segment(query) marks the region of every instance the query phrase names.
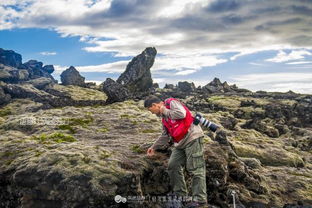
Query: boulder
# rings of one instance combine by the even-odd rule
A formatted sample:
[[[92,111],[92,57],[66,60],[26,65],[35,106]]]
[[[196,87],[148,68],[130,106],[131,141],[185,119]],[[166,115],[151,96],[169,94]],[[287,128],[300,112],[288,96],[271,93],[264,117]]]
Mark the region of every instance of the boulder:
[[[130,92],[134,93],[139,92],[145,92],[149,90],[153,85],[153,81],[151,77],[151,73],[150,69],[153,65],[157,52],[155,48],[153,47],[148,47],[139,55],[133,58],[129,64],[127,66],[125,72],[123,72],[117,80],[117,82],[127,88]]]
[[[127,88],[123,87],[122,85],[117,82],[116,82],[110,78],[107,78],[102,84],[103,88],[102,89],[107,95],[108,96],[107,103],[120,102],[125,100],[130,97],[130,93]]]
[[[20,54],[16,53],[12,50],[5,50],[1,48],[0,49],[0,63],[1,63],[8,66],[16,67],[16,68],[20,66],[22,63],[22,56]]]
[[[60,76],[61,76],[61,81],[63,85],[74,85],[78,86],[85,87],[85,77],[81,76],[79,72],[74,68],[76,67],[70,66],[71,67],[62,72]]]
[[[43,91],[39,90],[32,85],[30,84],[8,84],[3,86],[4,92],[11,95],[12,98],[29,98],[34,101],[39,102],[44,102],[50,100],[54,98],[54,96],[50,94]]]
[[[50,74],[54,72],[54,66],[52,65],[46,65],[43,67],[43,71],[44,71]]]
[[[12,83],[20,81],[28,80],[29,78],[29,74],[27,70],[21,69],[17,69],[13,67],[9,66],[6,66],[2,64],[0,64],[0,81],[2,81]]]
[[[193,82],[191,83],[190,83],[186,81],[182,82],[178,82],[178,88],[180,91],[187,92],[193,92],[195,90],[195,86]]]
[[[250,129],[254,129],[269,136],[270,137],[276,138],[280,135],[278,130],[277,129],[273,127],[268,125],[260,120],[261,119],[255,118],[248,121],[240,127]]]
[[[43,63],[41,62],[39,62],[35,60],[30,60],[22,65],[28,70],[30,78],[32,79],[41,77],[44,74],[42,69]]]
[[[174,89],[174,85],[172,84],[165,84],[164,89]]]
[[[203,87],[204,92],[212,93],[216,93],[233,92],[239,92],[243,93],[246,92],[250,92],[249,90],[237,88],[237,86],[235,85],[229,85],[226,81],[223,83],[221,82],[219,78],[214,78],[213,81],[212,81]]]
[[[34,79],[42,77],[45,77],[50,79],[54,81],[53,82],[57,83],[57,82],[50,73],[50,72],[52,73],[54,69],[53,65],[46,65],[44,68],[42,62],[39,62],[35,60],[29,60],[29,61],[23,64],[20,68],[20,69],[24,69],[28,71],[29,77],[30,79]]]
[[[49,85],[54,84],[54,81],[51,79],[45,77],[41,77],[39,78],[30,80],[25,83],[31,84],[36,88],[41,90],[45,88],[45,87]]]

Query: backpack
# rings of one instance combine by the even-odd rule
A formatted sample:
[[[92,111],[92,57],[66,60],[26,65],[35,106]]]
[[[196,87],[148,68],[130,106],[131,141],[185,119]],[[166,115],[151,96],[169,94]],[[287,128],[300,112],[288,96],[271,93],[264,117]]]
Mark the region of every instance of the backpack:
[[[181,102],[177,99],[173,98],[169,98],[164,101],[166,109],[170,109],[170,103],[172,100],[176,100],[182,104],[182,105],[186,111],[186,115],[185,118],[181,119],[175,119],[175,120],[168,118],[168,120],[167,120],[164,118],[162,118],[162,122],[165,127],[166,127],[167,131],[169,134],[173,139],[173,141],[177,143],[184,138],[185,135],[187,134],[190,127],[194,120],[194,118],[192,115],[192,114],[188,108]]]

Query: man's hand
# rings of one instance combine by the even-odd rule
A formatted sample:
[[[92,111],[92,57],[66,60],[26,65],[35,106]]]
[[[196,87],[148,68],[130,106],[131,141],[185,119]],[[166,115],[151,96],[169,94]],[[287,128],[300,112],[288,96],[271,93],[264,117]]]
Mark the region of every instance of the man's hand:
[[[154,149],[150,147],[149,149],[148,147],[147,154],[149,156],[153,156],[155,154],[155,150]]]

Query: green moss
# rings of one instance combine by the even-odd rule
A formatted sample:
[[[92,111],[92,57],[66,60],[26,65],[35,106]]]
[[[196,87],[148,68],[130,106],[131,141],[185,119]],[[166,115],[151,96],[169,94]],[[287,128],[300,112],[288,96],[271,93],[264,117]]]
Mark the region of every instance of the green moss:
[[[88,127],[86,126],[94,121],[94,120],[92,116],[88,115],[86,115],[86,118],[71,118],[66,120],[69,122],[68,125],[74,126],[76,125],[84,127]]]
[[[236,152],[238,156],[242,157],[255,158],[260,160],[262,164],[270,166],[283,166],[300,167],[304,167],[304,162],[300,156],[296,154],[288,152],[282,149],[271,148],[267,147],[266,149],[260,149],[253,146],[247,145],[235,145],[235,152]]]
[[[113,154],[108,151],[104,150],[103,149],[100,153],[99,158],[101,159],[105,159],[111,156]]]
[[[0,117],[4,117],[5,116],[13,114],[12,113],[11,109],[9,108],[3,108],[1,109],[0,110]]]
[[[75,129],[71,126],[69,125],[63,124],[65,125],[59,125],[58,128],[62,130],[67,130],[72,134],[76,133]]]
[[[138,125],[138,123],[135,119],[135,121],[130,122],[134,125]]]
[[[137,116],[127,114],[123,114],[119,116],[121,117],[119,118],[127,118],[127,119],[131,118],[135,118]]]
[[[70,142],[74,142],[77,141],[73,136],[65,134],[58,132],[47,135],[45,134],[38,135],[40,136],[35,136],[31,137],[31,139],[39,141],[39,143],[49,143],[53,142],[58,143]]]
[[[104,133],[108,132],[109,130],[109,129],[105,127],[103,128],[97,129],[97,131]]]
[[[36,151],[35,155],[33,156],[38,157],[44,152]]]
[[[207,99],[207,101],[212,103],[215,104],[225,107],[232,108],[236,108],[240,106],[241,101],[239,97],[231,96],[212,96]]]
[[[87,156],[84,156],[82,159],[82,161],[86,163],[87,164],[89,164],[91,160],[91,158]]]
[[[137,153],[141,153],[146,152],[142,149],[141,149],[140,145],[135,144],[137,145],[133,145],[129,148],[134,152]]]
[[[160,132],[158,130],[150,129],[145,129],[140,132],[145,133],[153,133]]]

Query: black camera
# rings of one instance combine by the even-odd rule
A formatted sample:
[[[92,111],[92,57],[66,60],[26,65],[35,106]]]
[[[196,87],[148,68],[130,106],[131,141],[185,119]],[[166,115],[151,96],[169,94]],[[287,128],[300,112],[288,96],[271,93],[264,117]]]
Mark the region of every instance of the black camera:
[[[196,125],[200,124],[205,127],[209,129],[214,132],[219,128],[219,126],[212,122],[211,122],[203,117],[201,114],[197,113],[196,114],[196,115],[194,119],[193,124]]]

